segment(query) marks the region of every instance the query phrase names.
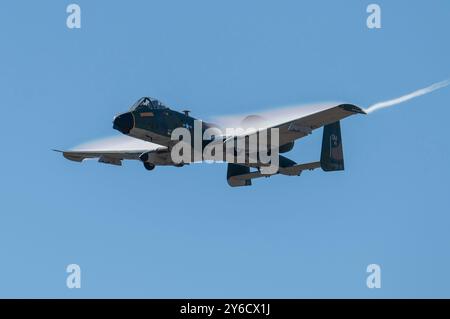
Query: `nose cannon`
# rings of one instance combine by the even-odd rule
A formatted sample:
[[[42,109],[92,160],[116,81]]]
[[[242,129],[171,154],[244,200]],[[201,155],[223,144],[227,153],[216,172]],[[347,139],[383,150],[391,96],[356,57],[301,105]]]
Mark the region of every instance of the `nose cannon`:
[[[127,112],[119,115],[114,118],[113,123],[113,128],[123,133],[124,134],[129,134],[129,133],[134,126],[134,120],[133,116],[131,112]]]

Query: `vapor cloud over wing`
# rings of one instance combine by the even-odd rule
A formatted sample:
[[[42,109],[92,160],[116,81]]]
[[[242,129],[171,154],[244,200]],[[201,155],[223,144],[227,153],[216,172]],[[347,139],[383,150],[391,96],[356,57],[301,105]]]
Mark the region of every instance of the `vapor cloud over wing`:
[[[118,135],[120,136],[115,136],[99,139],[82,144],[75,147],[70,150],[77,151],[94,151],[92,150],[101,151],[114,151],[119,150],[126,151],[145,150],[154,149],[158,147],[163,147],[159,145],[124,135]]]
[[[212,122],[223,128],[240,128],[247,129],[245,128],[263,129],[268,128],[294,120],[301,117],[321,111],[340,104],[342,102],[318,102],[320,103],[287,106],[270,110],[255,112],[254,115],[242,114],[212,117]]]

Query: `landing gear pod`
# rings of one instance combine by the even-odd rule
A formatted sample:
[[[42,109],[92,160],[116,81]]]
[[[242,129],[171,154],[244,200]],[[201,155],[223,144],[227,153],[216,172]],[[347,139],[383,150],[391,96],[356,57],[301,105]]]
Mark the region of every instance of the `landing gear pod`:
[[[150,171],[154,169],[155,167],[155,165],[151,163],[145,162],[143,164],[146,169]]]

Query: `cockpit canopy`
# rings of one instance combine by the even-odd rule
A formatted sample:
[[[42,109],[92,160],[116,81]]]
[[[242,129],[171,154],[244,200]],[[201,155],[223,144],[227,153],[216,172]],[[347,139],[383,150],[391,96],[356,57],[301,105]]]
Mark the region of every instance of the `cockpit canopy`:
[[[140,99],[130,108],[130,111],[141,110],[150,110],[163,109],[167,109],[168,107],[158,100],[150,97],[144,97]]]

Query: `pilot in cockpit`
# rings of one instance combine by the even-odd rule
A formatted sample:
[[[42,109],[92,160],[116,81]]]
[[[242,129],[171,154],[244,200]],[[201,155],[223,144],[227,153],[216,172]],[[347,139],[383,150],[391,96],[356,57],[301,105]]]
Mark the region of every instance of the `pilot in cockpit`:
[[[147,97],[144,97],[140,99],[131,107],[130,111],[133,111],[141,109],[154,109],[152,110],[159,109],[167,109],[167,107],[162,103],[158,100]]]

